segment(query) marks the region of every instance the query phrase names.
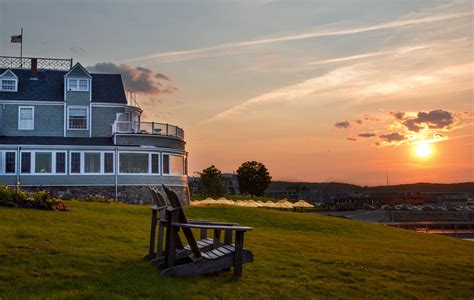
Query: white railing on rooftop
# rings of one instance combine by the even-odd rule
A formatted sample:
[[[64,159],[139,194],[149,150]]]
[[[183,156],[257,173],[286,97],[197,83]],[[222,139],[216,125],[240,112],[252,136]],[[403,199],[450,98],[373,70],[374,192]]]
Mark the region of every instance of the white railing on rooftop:
[[[66,59],[44,58],[20,57],[4,56],[0,56],[0,68],[15,68],[30,69],[32,64],[32,60],[35,59],[37,60],[37,68],[39,69],[56,70],[60,70],[67,71],[71,69],[73,63],[73,59]]]
[[[177,126],[163,123],[151,122],[144,122],[122,121],[115,121],[112,127],[112,134],[145,134],[158,135],[171,136],[180,138],[184,139],[184,130]]]

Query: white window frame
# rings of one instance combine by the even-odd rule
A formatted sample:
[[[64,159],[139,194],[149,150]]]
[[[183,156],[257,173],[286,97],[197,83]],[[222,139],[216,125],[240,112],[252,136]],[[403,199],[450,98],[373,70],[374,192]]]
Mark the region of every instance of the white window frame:
[[[82,92],[89,92],[90,90],[90,79],[78,78],[68,78],[67,81],[67,91],[71,91],[73,92],[77,91]],[[80,81],[85,81],[87,86],[86,89],[81,89],[81,86]]]
[[[89,130],[89,125],[90,121],[89,114],[89,106],[67,106],[67,121],[66,119],[67,125],[67,130],[81,130],[86,131],[84,130]],[[70,117],[70,110],[73,109],[85,109],[86,111],[86,128],[70,128],[70,121],[69,123]]]
[[[111,151],[103,151],[101,155],[101,170],[104,175],[114,175],[115,173],[115,164],[116,166],[115,152]],[[106,173],[105,170],[105,154],[112,154],[112,172]]]
[[[161,156],[161,172],[162,176],[166,176],[183,177],[187,176],[186,174],[185,159],[185,155],[167,152],[163,152]],[[173,156],[178,156],[183,158],[183,174],[179,175],[168,173],[164,173],[163,167],[164,165],[163,160],[164,162],[163,157],[164,155]],[[170,171],[171,169],[171,161],[169,165]]]
[[[149,162],[150,174],[153,175],[162,175],[161,168],[162,163],[161,156],[162,158],[161,153],[157,152],[151,152],[149,156]],[[157,155],[158,157],[158,171],[157,173],[153,173],[152,167],[153,169],[153,163],[152,159],[153,155]]]
[[[63,175],[68,174],[68,152],[66,151],[55,151],[54,156],[54,174]],[[64,172],[58,172],[57,169],[57,153],[62,153],[66,154],[64,156],[65,161],[64,164],[65,164],[64,168]]]
[[[33,106],[19,106],[18,109],[18,130],[34,130],[35,118],[35,107]],[[32,111],[32,128],[22,128],[21,125],[21,110],[24,109],[31,109]]]
[[[64,150],[21,150],[20,153],[20,167],[19,171],[22,176],[37,175],[45,176],[56,175],[64,175],[68,174],[68,151]],[[47,173],[36,172],[36,153],[51,153],[51,172]],[[21,154],[26,152],[27,153],[31,153],[30,164],[30,172],[28,173],[21,172],[22,163],[21,158]],[[65,171],[59,173],[56,169],[56,157],[57,153],[65,153]]]
[[[104,173],[104,166],[103,164],[104,160],[103,155],[104,157],[103,152],[90,150],[92,151],[83,151],[81,154],[82,158],[81,159],[81,171],[82,171],[84,175],[100,175]],[[90,153],[99,154],[99,172],[86,172],[85,169],[85,157],[87,153]]]
[[[69,160],[68,164],[69,168],[69,175],[82,175],[83,173],[84,167],[82,151],[77,151],[71,150],[73,151],[69,151],[69,156],[68,154]],[[80,157],[79,166],[79,172],[72,172],[72,154],[74,153],[79,153],[79,159]]]
[[[19,170],[18,167],[18,154],[16,150],[12,149],[10,150],[1,150],[0,153],[0,174],[9,176],[13,176],[17,174]],[[7,173],[6,170],[6,153],[9,153],[7,152],[11,152],[15,153],[15,172],[13,173]]]
[[[0,174],[5,174],[5,156],[4,152],[6,151],[0,151]]]
[[[141,151],[119,151],[118,154],[118,164],[117,162],[118,168],[118,175],[136,176],[138,175],[139,176],[150,175],[151,173],[151,152]],[[147,154],[148,156],[148,172],[146,173],[122,173],[120,170],[120,158],[121,154]],[[157,174],[152,174],[155,175],[159,175]]]
[[[17,92],[18,90],[18,79],[14,78],[0,78],[0,91],[5,92]],[[13,90],[7,89],[3,89],[3,81],[14,81],[14,83]]]
[[[94,176],[101,175],[106,175],[112,176],[110,175],[115,175],[115,152],[113,151],[108,151],[98,150],[100,151],[92,150],[70,150],[69,153],[69,157],[70,157],[68,165],[70,170],[69,175],[75,176],[78,175],[96,175]],[[97,172],[93,173],[86,173],[85,170],[85,153],[99,153],[100,155],[100,170],[97,174]],[[78,173],[72,173],[72,153],[79,153],[80,155],[80,172]],[[111,173],[105,173],[105,153],[109,153],[112,154],[113,160],[113,172]]]
[[[34,174],[34,170],[32,167],[33,165],[34,153],[33,153],[30,151],[21,151],[20,154],[19,162],[20,164],[20,174],[25,175]],[[22,160],[23,153],[29,153],[30,155],[30,172],[24,172],[22,171],[23,165],[23,158]]]

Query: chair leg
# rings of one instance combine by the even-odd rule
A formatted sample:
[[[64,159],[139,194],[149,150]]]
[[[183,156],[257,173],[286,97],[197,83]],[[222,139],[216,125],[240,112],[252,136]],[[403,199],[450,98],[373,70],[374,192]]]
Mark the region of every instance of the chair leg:
[[[155,241],[156,235],[157,215],[157,210],[153,209],[152,210],[151,224],[150,233],[150,239],[149,248],[148,259],[154,259],[156,254],[155,253]]]
[[[176,250],[177,244],[177,240],[179,237],[178,233],[179,229],[177,228],[172,226],[172,223],[175,222],[176,216],[174,213],[171,213],[167,215],[167,226],[166,247],[165,254],[166,258],[165,259],[166,267],[173,267],[175,263]]]
[[[244,236],[244,232],[240,231],[236,231],[235,244],[234,262],[234,266],[233,275],[236,277],[241,277],[242,273],[243,263],[243,248]]]

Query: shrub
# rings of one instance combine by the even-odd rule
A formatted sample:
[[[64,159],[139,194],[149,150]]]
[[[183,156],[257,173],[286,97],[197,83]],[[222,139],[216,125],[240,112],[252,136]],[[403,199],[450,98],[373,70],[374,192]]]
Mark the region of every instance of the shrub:
[[[7,186],[0,186],[0,206],[3,204],[1,203],[12,202],[11,195],[9,190]]]
[[[32,193],[26,193],[20,190],[15,188],[11,189],[5,186],[0,186],[0,206],[11,207],[28,208],[44,210],[50,210],[69,211],[70,209],[68,205],[64,204],[61,200],[53,198],[48,192],[44,191],[39,191]]]

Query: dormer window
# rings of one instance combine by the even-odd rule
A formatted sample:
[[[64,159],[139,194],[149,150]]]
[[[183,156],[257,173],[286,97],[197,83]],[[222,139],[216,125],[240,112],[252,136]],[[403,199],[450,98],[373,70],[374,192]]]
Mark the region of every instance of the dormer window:
[[[17,90],[17,81],[14,79],[1,79],[2,83],[1,88],[3,92],[16,92]]]
[[[67,90],[70,91],[89,91],[89,82],[91,82],[87,79],[68,79],[67,82]]]
[[[16,74],[9,69],[6,70],[6,71],[1,74],[0,75],[0,91],[5,92],[17,92],[18,90],[18,78]]]

